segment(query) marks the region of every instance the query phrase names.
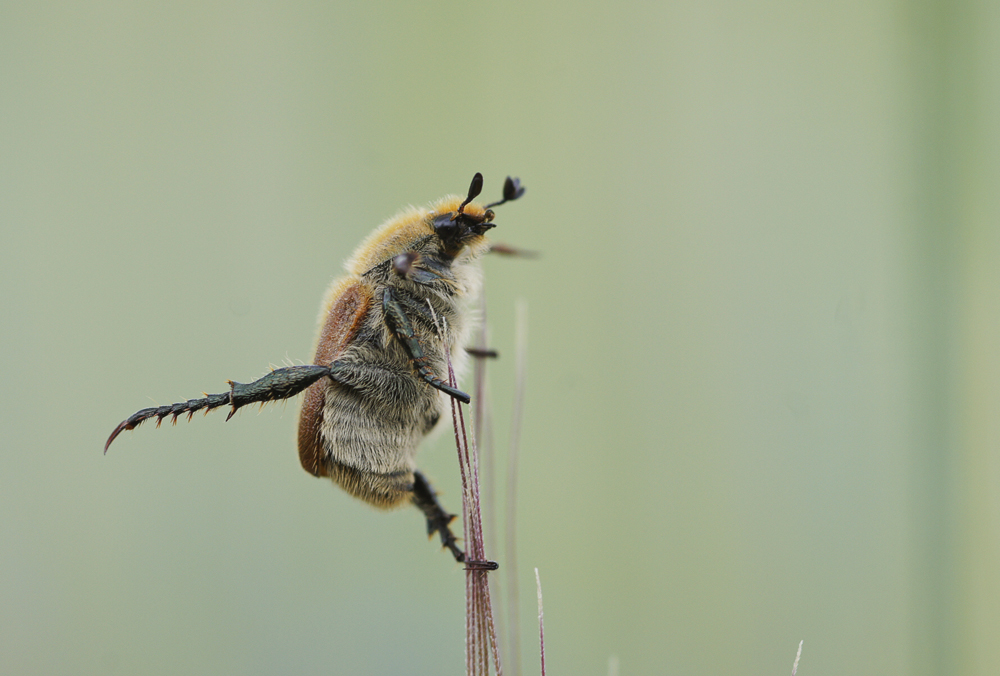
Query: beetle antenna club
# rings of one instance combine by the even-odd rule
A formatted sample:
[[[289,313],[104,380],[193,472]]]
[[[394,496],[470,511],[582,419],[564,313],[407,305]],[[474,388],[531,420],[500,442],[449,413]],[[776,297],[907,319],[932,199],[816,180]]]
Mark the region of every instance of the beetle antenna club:
[[[301,466],[313,476],[329,478],[350,494],[381,509],[413,504],[425,515],[429,535],[438,534],[444,547],[460,562],[467,561],[449,525],[454,517],[443,508],[430,484],[417,468],[415,458],[418,444],[444,417],[449,399],[468,404],[471,397],[440,377],[449,373],[448,355],[460,353],[475,328],[468,307],[469,298],[478,292],[480,276],[479,259],[491,249],[484,233],[495,227],[491,207],[520,198],[524,191],[517,179],[506,178],[501,201],[485,207],[475,202],[483,187],[482,173],[475,173],[465,198],[446,197],[424,209],[410,209],[388,220],[365,240],[347,264],[347,275],[331,284],[320,311],[318,340],[313,364],[279,368],[250,383],[230,382],[230,391],[139,411],[119,423],[105,443],[105,452],[119,435],[155,417],[158,426],[168,416],[174,424],[180,416],[230,406],[228,419],[240,408],[251,403],[263,404],[304,394],[299,420],[298,447]],[[436,317],[450,329],[445,333],[435,331]],[[496,566],[490,562],[468,561],[471,567]],[[496,355],[482,350],[471,353],[478,358]]]
[[[505,181],[502,194],[503,198],[499,201],[486,205],[485,209],[491,209],[507,202],[516,200],[523,196],[525,189],[520,183],[519,179],[508,176]]]
[[[474,176],[471,182],[466,199],[461,203],[457,210],[456,217],[462,215],[466,206],[481,193],[483,185],[483,177],[481,173],[477,172]]]

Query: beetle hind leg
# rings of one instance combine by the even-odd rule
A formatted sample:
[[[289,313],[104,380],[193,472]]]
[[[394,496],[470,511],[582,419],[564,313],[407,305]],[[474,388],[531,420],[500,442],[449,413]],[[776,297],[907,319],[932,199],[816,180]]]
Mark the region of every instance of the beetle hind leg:
[[[106,454],[110,445],[122,431],[134,429],[143,422],[155,417],[158,425],[169,415],[175,424],[180,415],[187,414],[189,420],[198,410],[210,411],[224,405],[230,405],[231,409],[227,420],[241,407],[252,403],[265,403],[289,398],[298,394],[323,377],[333,375],[329,367],[312,365],[279,368],[250,383],[239,383],[229,380],[230,392],[208,395],[204,398],[140,410],[119,424],[111,434],[107,441],[104,450]]]
[[[427,520],[427,528],[428,536],[432,537],[436,532],[440,534],[442,545],[450,550],[456,561],[465,562],[465,554],[457,545],[457,537],[451,532],[450,523],[457,517],[446,511],[437,499],[436,494],[427,480],[419,471],[414,471],[413,497],[412,501],[424,514]]]

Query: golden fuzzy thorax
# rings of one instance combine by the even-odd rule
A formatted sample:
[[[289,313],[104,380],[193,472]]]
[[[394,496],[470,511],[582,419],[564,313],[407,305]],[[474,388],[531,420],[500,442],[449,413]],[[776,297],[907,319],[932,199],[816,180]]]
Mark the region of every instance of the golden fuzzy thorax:
[[[328,288],[321,304],[318,321],[320,331],[326,321],[332,306],[348,287],[372,267],[408,250],[408,245],[421,238],[435,234],[431,224],[435,216],[455,212],[464,199],[450,194],[428,207],[408,207],[386,221],[367,236],[344,265],[348,275],[335,279]],[[463,251],[459,264],[477,259],[489,249],[489,243],[485,237],[479,237],[477,241],[470,243]],[[474,297],[478,296],[481,280],[477,270],[473,270],[472,278],[466,281],[472,285],[463,291],[462,295]],[[464,207],[464,213],[481,218],[486,208],[472,201]]]
[[[432,223],[435,216],[456,212],[464,198],[448,195],[429,207],[409,207],[388,220],[371,233],[359,246],[345,265],[348,272],[354,275],[360,275],[379,263],[408,250],[408,246],[420,237],[434,234]],[[485,208],[478,204],[471,202],[464,207],[464,213],[476,217],[482,217],[485,213]],[[483,249],[487,246],[485,238],[479,237],[479,249]]]

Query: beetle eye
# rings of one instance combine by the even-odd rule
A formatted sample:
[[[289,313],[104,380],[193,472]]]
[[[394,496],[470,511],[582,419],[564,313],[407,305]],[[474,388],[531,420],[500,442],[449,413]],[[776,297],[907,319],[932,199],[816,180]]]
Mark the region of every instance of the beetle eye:
[[[448,242],[453,242],[460,236],[462,225],[461,221],[457,219],[453,220],[456,214],[452,213],[448,213],[435,217],[433,224],[435,231],[442,240]]]

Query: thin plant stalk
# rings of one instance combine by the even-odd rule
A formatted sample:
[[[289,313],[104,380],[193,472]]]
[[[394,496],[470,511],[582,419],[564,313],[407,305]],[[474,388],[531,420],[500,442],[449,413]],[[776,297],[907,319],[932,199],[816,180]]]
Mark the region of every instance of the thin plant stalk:
[[[503,675],[489,590],[488,571],[475,563],[486,561],[481,515],[478,458],[474,444],[470,450],[463,411],[459,403],[451,399],[451,409],[463,491],[463,530],[466,547],[466,670],[470,676],[488,676],[491,652],[496,676]],[[447,349],[445,340],[450,385],[458,386]]]
[[[505,531],[505,564],[507,587],[507,616],[509,620],[509,661],[516,676],[521,674],[521,656],[519,622],[519,587],[517,575],[518,567],[516,542],[517,510],[517,484],[521,435],[525,397],[527,369],[527,302],[520,298],[515,305],[515,384],[507,468],[507,481]]]
[[[474,360],[474,393],[473,420],[474,442],[483,466],[482,481],[482,491],[484,518],[484,533],[486,549],[491,552],[498,552],[496,517],[497,512],[495,459],[496,455],[494,443],[492,409],[490,403],[490,396],[486,358],[479,357]],[[490,339],[486,296],[485,291],[481,296],[481,322],[479,334],[475,345],[484,355],[490,348]],[[500,603],[494,610],[496,615],[496,624],[499,645],[508,646],[504,613],[504,604]],[[488,577],[492,598],[503,599],[501,584],[502,576],[492,575]],[[506,660],[509,669],[511,662],[509,653]],[[515,663],[515,674],[520,672]]]
[[[546,672],[545,659],[544,636],[544,619],[542,593],[538,568],[534,569],[535,573],[538,607],[539,637],[540,653],[540,670],[541,676],[545,676]]]
[[[804,640],[800,640],[797,652],[793,665],[791,676],[796,676],[797,670],[799,663],[802,651]]]

